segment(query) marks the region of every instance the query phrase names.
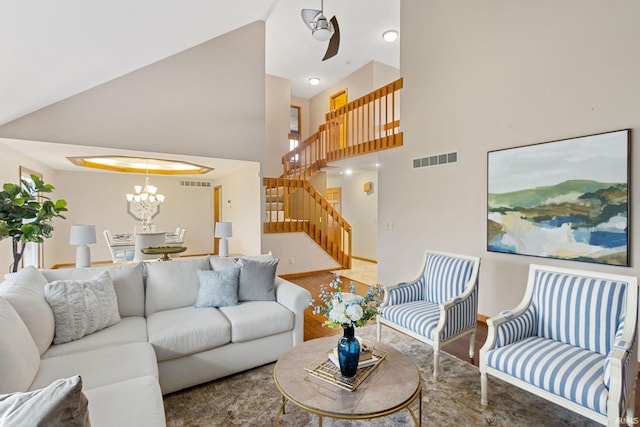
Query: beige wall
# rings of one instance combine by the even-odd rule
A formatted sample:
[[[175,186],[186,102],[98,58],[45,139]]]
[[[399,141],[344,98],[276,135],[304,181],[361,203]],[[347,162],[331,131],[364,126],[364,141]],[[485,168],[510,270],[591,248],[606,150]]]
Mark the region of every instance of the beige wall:
[[[352,227],[352,250],[353,256],[370,260],[377,260],[377,238],[378,234],[377,223],[378,201],[378,183],[377,170],[359,170],[350,175],[329,174],[327,181],[327,187],[340,187],[342,195],[342,215]],[[365,182],[371,182],[373,190],[368,193],[364,192],[364,186]]]
[[[540,1],[536,2],[488,0],[482,2],[438,0],[419,2],[402,0],[401,70],[404,80],[401,103],[405,147],[381,153],[382,166],[379,171],[379,282],[389,284],[413,278],[417,273],[425,247],[482,256],[479,313],[491,315],[515,306],[523,295],[528,264],[532,262],[635,275],[640,274],[640,251],[632,251],[631,269],[486,252],[486,159],[488,151],[632,127],[632,139],[636,139],[640,123],[640,57],[636,54],[640,31],[640,2],[625,0],[606,1],[592,0]],[[459,150],[459,163],[441,167],[412,169],[412,157]],[[640,222],[638,209],[631,209],[631,248],[638,245],[636,227]],[[633,173],[631,202],[640,198],[640,183]],[[640,164],[640,150],[632,150],[632,164]],[[381,225],[387,222],[394,222],[394,230],[385,230]]]
[[[102,233],[106,229],[110,229],[112,233],[131,233],[140,222],[128,214],[125,194],[133,191],[133,185],[144,185],[144,175],[136,174],[117,174],[105,173],[56,171],[56,196],[67,200],[69,210],[66,215],[67,219],[58,223],[55,234],[47,243],[55,248],[55,255],[47,261],[47,265],[74,262],[76,247],[68,244],[69,229],[72,224],[95,224],[97,233],[97,244],[90,245],[92,261],[110,260],[111,256]],[[179,185],[180,178],[167,176],[150,176],[150,183],[158,187],[158,191],[166,196],[166,202],[160,206],[160,211],[153,221],[156,231],[174,231],[177,227],[186,228],[185,245],[188,249],[184,254],[199,254],[213,252],[213,187],[188,187]],[[207,181],[199,178],[187,178],[192,180]]]
[[[265,93],[264,22],[256,22],[64,100],[0,127],[0,137],[171,153],[177,153],[234,159],[262,161],[264,157],[265,135]]]
[[[289,143],[288,136],[290,128],[289,124],[290,120],[290,109],[291,101],[289,80],[273,76],[266,75],[266,106],[265,110],[266,118],[266,134],[265,157],[262,174],[265,177],[280,177],[283,173],[282,156],[289,151]]]

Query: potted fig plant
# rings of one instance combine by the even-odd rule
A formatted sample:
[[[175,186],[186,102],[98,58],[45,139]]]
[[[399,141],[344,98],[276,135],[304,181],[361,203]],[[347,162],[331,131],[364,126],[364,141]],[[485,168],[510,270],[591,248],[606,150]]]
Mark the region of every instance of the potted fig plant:
[[[54,188],[51,184],[45,184],[37,175],[31,174],[31,181],[23,179],[21,185],[10,183],[3,184],[0,194],[0,240],[7,238],[12,238],[13,262],[11,266],[11,272],[16,272],[20,261],[24,253],[26,243],[31,242],[42,243],[45,238],[51,237],[53,230],[52,219],[57,218],[65,218],[61,213],[67,211],[67,202],[61,199],[54,201],[44,194],[53,192]]]

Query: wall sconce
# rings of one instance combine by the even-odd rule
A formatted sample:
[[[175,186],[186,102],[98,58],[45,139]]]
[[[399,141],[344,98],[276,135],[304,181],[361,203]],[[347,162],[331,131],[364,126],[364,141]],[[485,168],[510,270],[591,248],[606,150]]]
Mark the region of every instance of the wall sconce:
[[[363,188],[365,193],[369,194],[373,192],[373,182],[369,181],[364,183],[364,187]]]

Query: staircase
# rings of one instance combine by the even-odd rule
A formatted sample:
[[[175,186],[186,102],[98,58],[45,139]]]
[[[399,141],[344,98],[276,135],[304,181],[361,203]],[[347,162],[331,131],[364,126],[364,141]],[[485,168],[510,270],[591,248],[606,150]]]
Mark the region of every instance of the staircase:
[[[305,232],[344,268],[351,268],[352,228],[348,223],[308,181],[330,162],[350,157],[402,146],[402,133],[399,129],[399,94],[403,81],[399,79],[325,115],[325,123],[318,127],[318,131],[305,140],[296,148],[283,156],[284,174],[278,178],[263,178],[266,204],[263,233]]]

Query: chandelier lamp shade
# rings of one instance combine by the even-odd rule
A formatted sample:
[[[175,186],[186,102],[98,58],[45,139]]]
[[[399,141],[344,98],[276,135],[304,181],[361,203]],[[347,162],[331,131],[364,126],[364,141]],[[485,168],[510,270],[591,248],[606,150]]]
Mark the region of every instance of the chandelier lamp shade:
[[[76,267],[88,267],[91,265],[90,248],[86,245],[96,243],[96,234],[95,225],[77,224],[79,225],[71,225],[69,243],[72,245],[78,245],[76,253]]]
[[[228,242],[227,238],[232,236],[232,222],[216,222],[214,235],[216,238],[220,238],[219,245],[218,255],[225,257],[229,255],[228,246]]]
[[[146,176],[144,186],[138,185],[134,185],[134,193],[130,193],[126,194],[129,209],[129,213],[138,219],[140,219],[142,223],[142,232],[148,232],[153,231],[151,219],[158,213],[159,207],[165,200],[165,196],[162,194],[158,194],[158,188],[149,183],[149,176]]]
[[[157,205],[163,203],[165,200],[165,196],[162,194],[157,194],[157,188],[149,183],[149,179],[148,175],[145,179],[145,183],[144,187],[139,185],[134,186],[135,193],[128,193],[126,196],[129,202],[141,203],[145,203],[151,205]]]

